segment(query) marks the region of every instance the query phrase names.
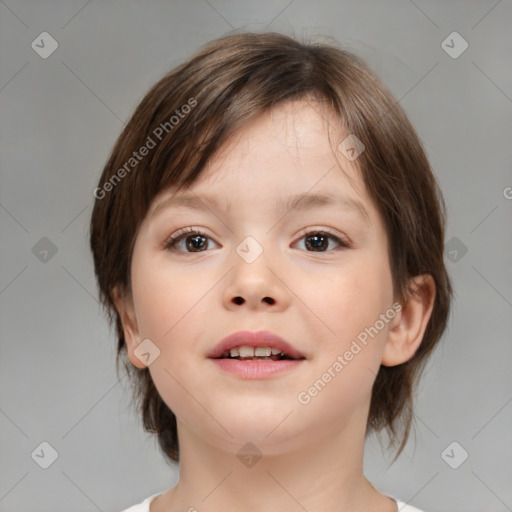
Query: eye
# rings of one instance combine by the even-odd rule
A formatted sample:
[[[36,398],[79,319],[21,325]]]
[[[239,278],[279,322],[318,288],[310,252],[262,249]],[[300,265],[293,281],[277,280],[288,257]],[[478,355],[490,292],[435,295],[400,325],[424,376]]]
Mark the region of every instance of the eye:
[[[199,230],[192,228],[184,228],[173,234],[165,241],[164,246],[165,249],[176,252],[188,252],[193,253],[206,251],[209,247],[209,242],[211,242],[218,246],[213,240]]]
[[[298,248],[304,248],[310,252],[326,252],[340,247],[349,248],[349,244],[343,241],[335,235],[325,230],[320,230],[316,231],[309,231],[295,244],[298,245],[302,244],[304,246]]]

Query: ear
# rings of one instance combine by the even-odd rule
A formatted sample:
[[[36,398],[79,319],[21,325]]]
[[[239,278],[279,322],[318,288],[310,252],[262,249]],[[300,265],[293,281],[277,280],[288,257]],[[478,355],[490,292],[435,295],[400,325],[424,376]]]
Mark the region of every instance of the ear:
[[[134,352],[137,347],[142,341],[139,331],[133,302],[130,294],[121,292],[119,288],[115,287],[112,291],[112,296],[117,310],[122,322],[127,351],[130,362],[137,368],[146,368],[142,361],[136,357]]]
[[[411,278],[411,287],[414,291],[409,296],[391,323],[387,341],[384,350],[381,364],[385,366],[395,366],[404,363],[412,358],[420,346],[433,309],[436,290],[435,283],[431,275],[424,274]]]

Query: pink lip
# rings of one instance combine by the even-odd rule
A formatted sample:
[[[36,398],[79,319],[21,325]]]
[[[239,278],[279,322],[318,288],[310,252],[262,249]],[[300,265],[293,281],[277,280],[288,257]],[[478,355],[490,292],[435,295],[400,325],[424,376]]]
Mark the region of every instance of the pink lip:
[[[255,332],[245,331],[241,331],[230,335],[223,339],[208,355],[209,358],[214,359],[220,358],[225,351],[238,346],[264,347],[269,346],[279,349],[285,354],[295,359],[305,359],[304,355],[302,354],[279,336],[268,331],[261,331]],[[286,362],[288,360],[267,362],[263,361],[246,361],[219,359],[221,361],[232,361],[244,364],[251,362],[259,365],[264,364],[269,364],[274,365],[278,363]]]
[[[305,359],[270,361],[256,361],[258,360],[243,361],[235,359],[212,359],[213,363],[220,367],[224,371],[228,372],[242,379],[264,379],[279,375],[291,370],[304,363]]]

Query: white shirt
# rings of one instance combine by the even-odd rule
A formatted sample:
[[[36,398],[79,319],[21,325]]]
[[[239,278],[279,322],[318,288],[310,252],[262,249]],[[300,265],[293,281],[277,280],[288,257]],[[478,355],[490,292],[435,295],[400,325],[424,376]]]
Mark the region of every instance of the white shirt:
[[[150,512],[150,504],[153,499],[157,497],[161,493],[157,493],[147,498],[142,502],[122,511],[123,512]],[[390,496],[390,497],[396,501],[399,512],[422,512],[422,511],[395,498]]]

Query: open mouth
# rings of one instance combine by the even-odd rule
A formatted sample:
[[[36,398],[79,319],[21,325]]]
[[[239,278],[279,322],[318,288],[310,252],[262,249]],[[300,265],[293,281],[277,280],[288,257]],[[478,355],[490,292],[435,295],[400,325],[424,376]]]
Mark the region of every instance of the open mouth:
[[[274,361],[287,360],[304,359],[302,358],[296,358],[289,355],[276,348],[270,347],[261,347],[239,346],[224,351],[221,356],[214,359],[234,359],[242,361]]]

